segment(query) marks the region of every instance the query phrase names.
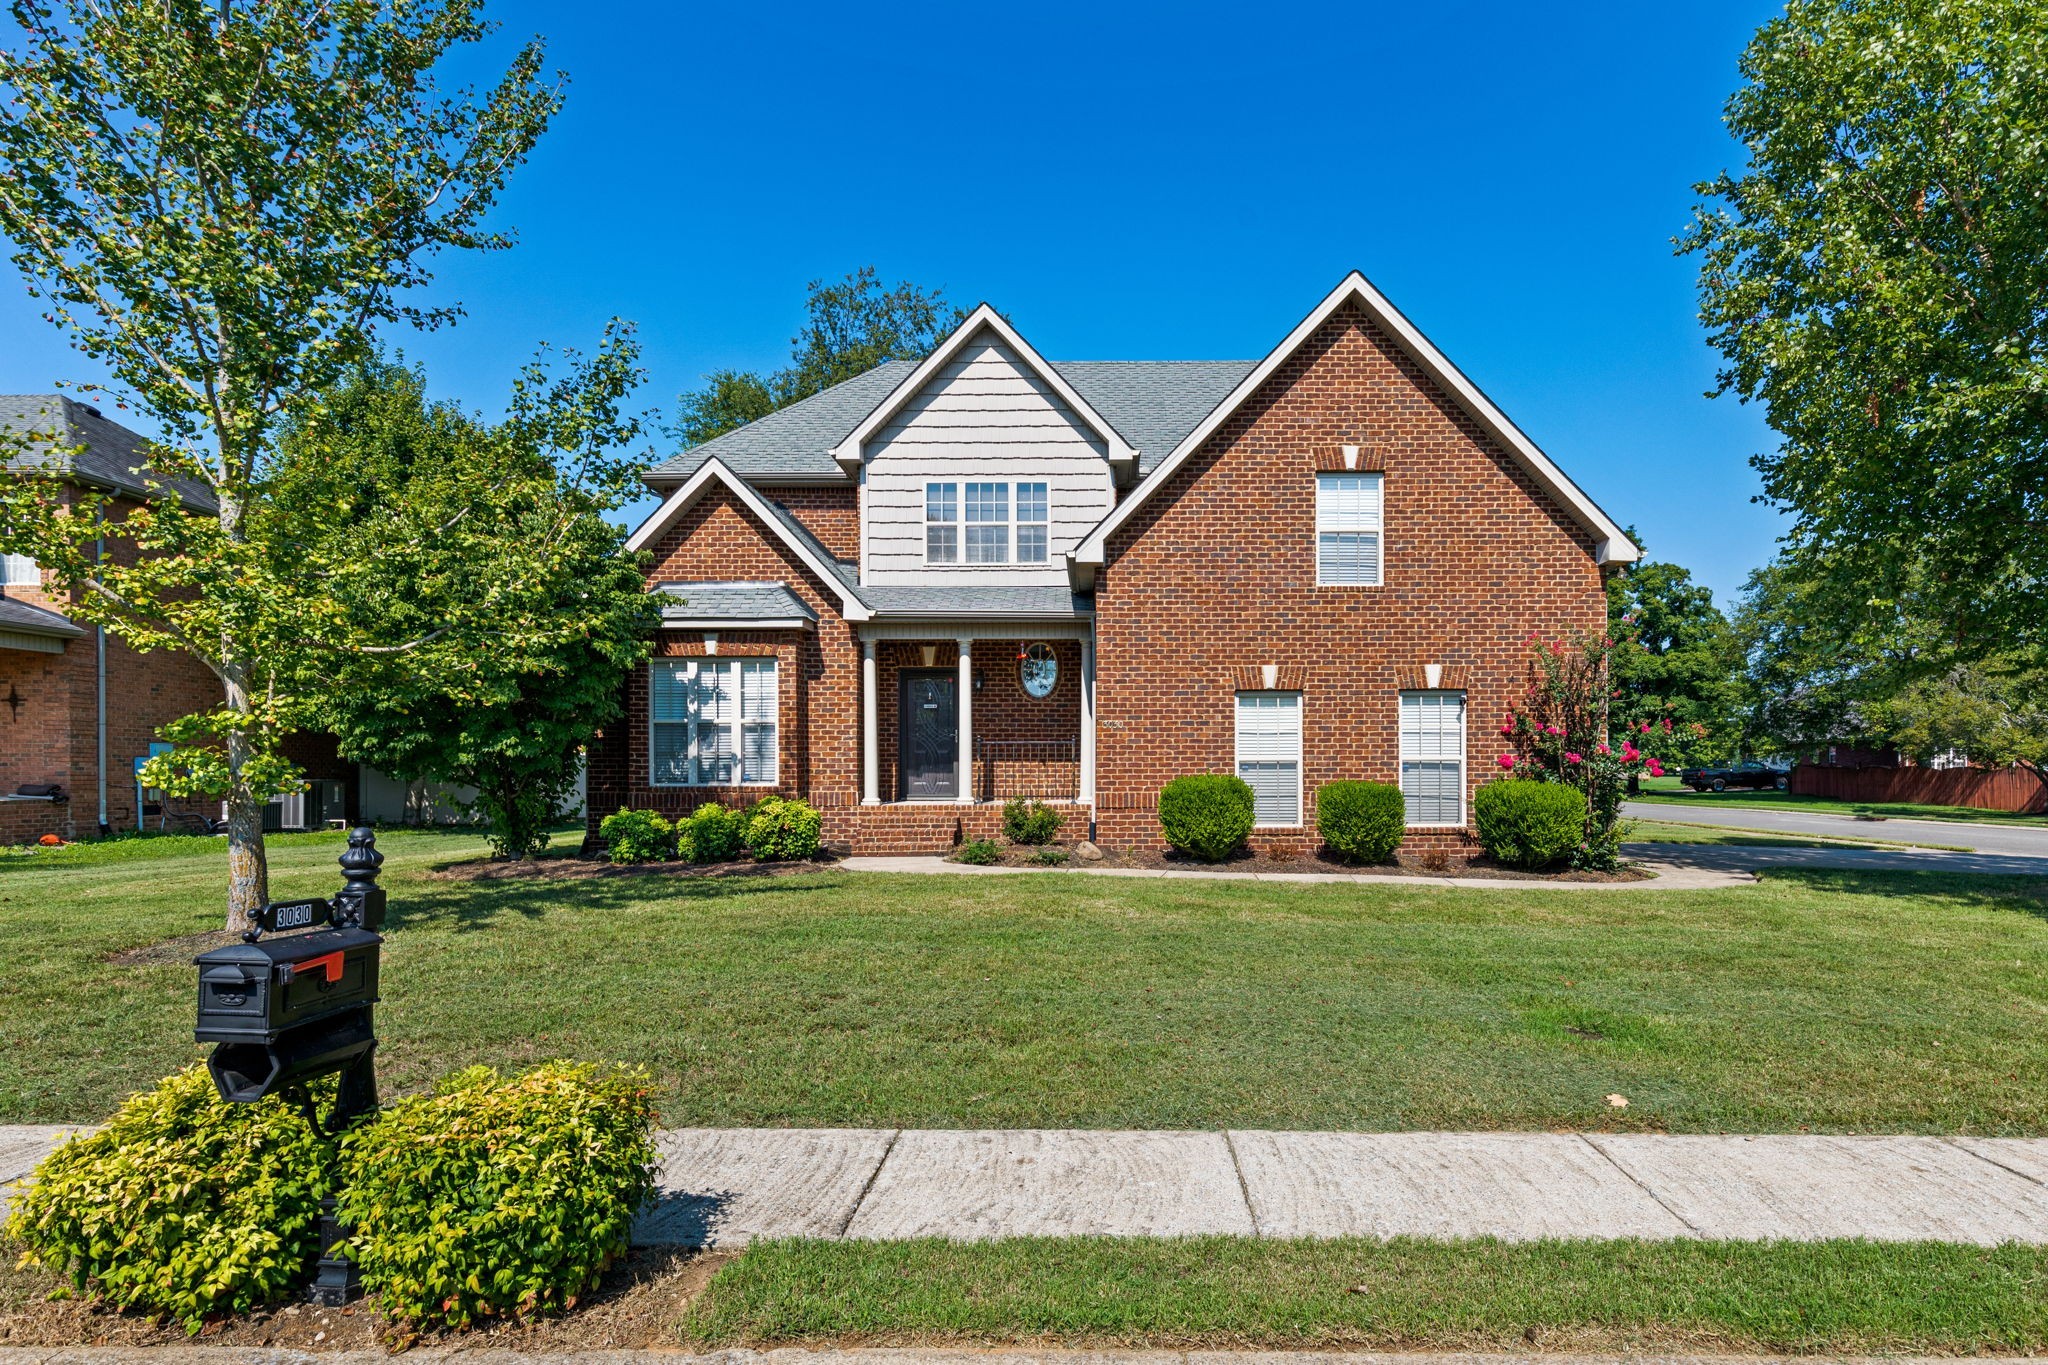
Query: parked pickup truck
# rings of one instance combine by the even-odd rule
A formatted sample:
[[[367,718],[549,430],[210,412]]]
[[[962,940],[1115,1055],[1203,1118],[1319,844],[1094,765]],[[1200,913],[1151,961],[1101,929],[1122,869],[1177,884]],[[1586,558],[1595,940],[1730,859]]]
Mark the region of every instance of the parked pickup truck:
[[[1747,762],[1728,766],[1700,767],[1681,770],[1679,778],[1683,785],[1700,792],[1747,788],[1785,790],[1790,778],[1786,771],[1760,763]]]

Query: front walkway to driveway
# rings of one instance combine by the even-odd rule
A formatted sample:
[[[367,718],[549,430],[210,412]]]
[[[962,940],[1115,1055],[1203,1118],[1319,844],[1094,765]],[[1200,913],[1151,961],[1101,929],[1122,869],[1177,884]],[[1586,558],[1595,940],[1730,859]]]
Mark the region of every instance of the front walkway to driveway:
[[[2048,1244],[2048,1140],[1905,1136],[1689,1136],[1523,1133],[797,1129],[678,1129],[660,1134],[660,1194],[635,1231],[640,1244],[733,1247],[757,1237],[983,1239],[1012,1236],[1233,1234],[1268,1237],[1586,1238],[1869,1239]],[[16,1153],[9,1176],[18,1176],[67,1129],[0,1128],[0,1148]]]

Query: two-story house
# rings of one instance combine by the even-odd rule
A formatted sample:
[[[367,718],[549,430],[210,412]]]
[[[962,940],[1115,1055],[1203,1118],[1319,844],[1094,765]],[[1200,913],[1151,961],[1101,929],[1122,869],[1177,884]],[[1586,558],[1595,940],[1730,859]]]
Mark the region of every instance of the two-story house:
[[[628,682],[626,715],[592,746],[590,819],[627,805],[681,813],[706,800],[741,804],[771,790],[804,797],[824,812],[827,837],[864,852],[936,850],[998,829],[1002,800],[1024,794],[1070,804],[1069,830],[1114,845],[1156,845],[1158,788],[1181,773],[1239,773],[1256,792],[1256,846],[1312,844],[1315,788],[1338,777],[1398,781],[1407,798],[1412,846],[1467,850],[1469,797],[1495,759],[1483,738],[1525,684],[1529,637],[1603,626],[1603,569],[1639,554],[1620,528],[1361,275],[1351,274],[1261,361],[1050,363],[992,308],[980,307],[923,363],[893,362],[661,463],[644,477],[665,499],[629,541],[652,556],[651,582],[669,597],[655,659]]]

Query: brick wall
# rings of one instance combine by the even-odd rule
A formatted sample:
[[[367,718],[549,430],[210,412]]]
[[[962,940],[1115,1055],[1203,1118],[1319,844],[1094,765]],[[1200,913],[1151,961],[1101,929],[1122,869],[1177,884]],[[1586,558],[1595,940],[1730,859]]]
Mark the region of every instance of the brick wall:
[[[859,550],[859,520],[856,488],[850,484],[844,487],[760,486],[760,492],[786,509],[837,558],[849,562],[857,561]]]
[[[1234,688],[1241,669],[1273,662],[1300,678],[1303,700],[1304,831],[1255,837],[1261,847],[1305,846],[1313,841],[1313,792],[1336,778],[1398,780],[1397,697],[1404,677],[1428,662],[1462,671],[1467,690],[1468,790],[1490,776],[1495,749],[1487,741],[1523,681],[1528,634],[1602,627],[1605,600],[1589,537],[1354,306],[1335,314],[1112,540],[1097,589],[1099,831],[1106,844],[1157,844],[1156,792],[1171,776],[1234,770]],[[1364,447],[1384,465],[1383,587],[1315,587],[1315,472],[1345,443]],[[1470,837],[1455,833],[1410,836],[1407,847],[1470,852]]]
[[[1018,673],[1018,646],[1031,640],[1027,630],[1018,640],[989,639],[973,642],[973,669],[984,685],[973,695],[972,728],[978,740],[1034,744],[1077,744],[1080,720],[1079,686],[1080,650],[1079,641],[1052,641],[1059,667],[1054,692],[1042,701],[1024,693]],[[923,670],[923,647],[933,646],[933,668],[957,677],[958,645],[954,638],[925,641],[882,641],[877,645],[879,792],[883,801],[899,800],[900,680],[903,669]],[[1003,752],[977,762],[975,793],[985,800],[1052,790],[1071,798],[1078,790],[1078,748],[1071,759]]]

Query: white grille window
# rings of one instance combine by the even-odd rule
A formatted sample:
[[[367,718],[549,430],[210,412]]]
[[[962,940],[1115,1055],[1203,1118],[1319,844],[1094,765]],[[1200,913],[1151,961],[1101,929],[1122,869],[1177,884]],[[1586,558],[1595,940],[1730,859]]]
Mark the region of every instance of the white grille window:
[[[664,659],[649,664],[650,784],[655,786],[772,785],[777,781],[777,676],[775,659]]]
[[[1399,737],[1400,747],[1400,782],[1406,809],[1406,823],[1411,826],[1460,826],[1464,823],[1465,697],[1461,691],[1420,691],[1400,693]]]
[[[1049,507],[1048,484],[1044,482],[1020,482],[1015,487],[1016,559],[1018,563],[1046,563],[1048,558],[1049,536]]]
[[[1253,789],[1255,823],[1264,826],[1298,826],[1301,822],[1301,695],[1293,692],[1251,691],[1236,693],[1236,759],[1238,775]]]
[[[1009,562],[1009,485],[1005,483],[967,483],[965,487],[965,559],[967,563],[1000,564]]]
[[[1378,586],[1381,582],[1382,475],[1375,473],[1326,473],[1317,475],[1317,585],[1350,586]]]
[[[957,484],[935,482],[926,484],[927,564],[950,564],[958,562],[959,553],[958,530],[958,503],[959,489]]]
[[[7,554],[0,556],[0,586],[17,586],[40,587],[40,568],[33,559],[25,555]]]

